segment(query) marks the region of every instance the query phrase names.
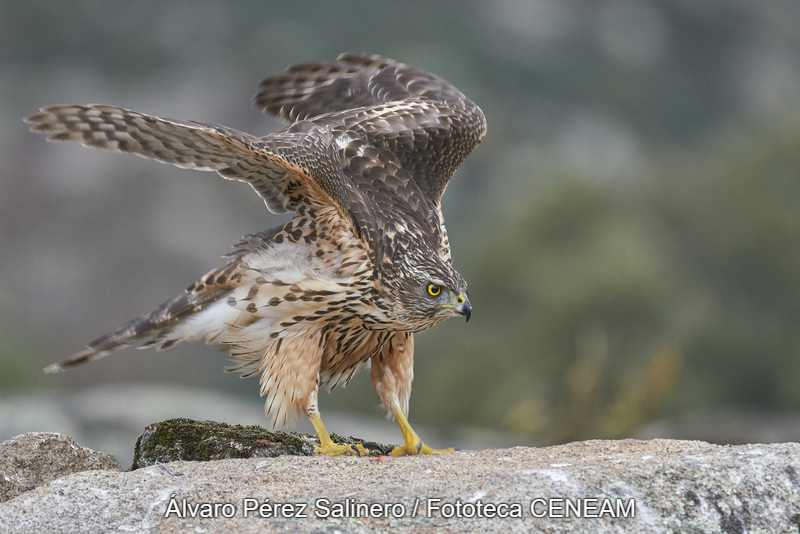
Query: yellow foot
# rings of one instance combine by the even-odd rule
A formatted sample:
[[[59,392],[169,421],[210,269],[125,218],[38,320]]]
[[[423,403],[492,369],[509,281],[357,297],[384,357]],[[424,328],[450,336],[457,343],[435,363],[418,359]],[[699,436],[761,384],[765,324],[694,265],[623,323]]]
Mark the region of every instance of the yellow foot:
[[[393,448],[389,453],[390,456],[396,457],[406,455],[431,454],[438,454],[454,452],[454,448],[440,449],[432,449],[420,441],[418,441],[416,445],[408,443],[404,445]]]
[[[380,450],[383,455],[383,448],[377,444],[369,442],[364,442],[364,444],[341,445],[333,443],[321,420],[320,415],[317,413],[310,416],[310,420],[312,424],[317,432],[320,443],[319,445],[315,445],[314,454],[320,454],[330,456],[352,455],[363,456],[368,456],[370,451],[368,449]]]
[[[405,441],[404,446],[395,447],[389,454],[394,457],[406,455],[431,454],[437,454],[454,452],[454,448],[440,449],[433,449],[424,444],[413,429],[411,427],[402,411],[397,409],[394,414],[403,434]]]
[[[320,454],[328,456],[352,455],[363,456],[369,456],[369,451],[360,444],[344,445],[335,444],[331,441],[326,444],[320,445],[315,445],[314,454]]]

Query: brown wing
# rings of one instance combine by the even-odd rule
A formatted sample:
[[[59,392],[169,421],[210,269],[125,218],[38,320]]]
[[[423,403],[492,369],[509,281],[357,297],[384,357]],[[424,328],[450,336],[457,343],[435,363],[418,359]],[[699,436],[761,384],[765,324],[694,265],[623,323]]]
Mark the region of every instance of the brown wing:
[[[255,107],[291,123],[324,114],[395,101],[417,96],[439,101],[463,99],[464,95],[452,85],[435,75],[377,55],[341,54],[334,63],[303,63],[289,66],[283,74],[266,78],[259,84],[260,90],[254,98]]]
[[[44,108],[38,113],[25,118],[34,132],[49,133],[49,141],[77,141],[86,146],[134,154],[185,168],[216,172],[226,178],[248,182],[264,200],[271,210],[276,212],[298,210],[301,204],[336,207],[342,217],[353,221],[357,233],[361,235],[355,212],[349,208],[360,206],[358,190],[343,175],[340,159],[329,127],[310,123],[291,131],[281,130],[261,139],[232,129],[209,124],[160,118],[108,105],[59,105]]]
[[[447,183],[455,170],[482,139],[486,131],[486,120],[481,110],[456,88],[436,75],[375,55],[342,54],[335,63],[307,63],[290,66],[283,74],[263,80],[254,101],[256,107],[292,123],[304,121],[289,127],[288,131],[308,129],[308,123],[331,126],[337,139],[357,140],[344,150],[345,159],[351,163],[355,177],[370,157],[360,153],[365,145],[392,152],[403,167],[411,173],[422,194],[438,204]]]
[[[449,180],[466,157],[482,139],[486,129],[484,116],[479,108],[466,98],[444,101],[410,98],[379,106],[373,106],[345,118],[343,126],[334,129],[334,136],[341,134],[352,139],[343,152],[346,173],[364,190],[370,191],[369,183],[375,186],[382,184],[401,198],[410,202],[412,209],[437,208]],[[401,169],[394,171],[396,165]]]
[[[336,63],[310,63],[291,66],[281,75],[265,79],[255,99],[255,106],[292,123],[285,131],[307,131],[311,125],[330,128],[339,151],[344,173],[361,194],[349,208],[360,226],[369,228],[373,238],[380,240],[382,229],[409,231],[416,236],[430,239],[434,249],[447,248],[446,239],[439,231],[440,221],[439,203],[449,180],[457,168],[486,134],[486,122],[482,111],[455,87],[437,76],[379,56],[341,55]]]
[[[59,105],[42,108],[41,112],[24,118],[34,132],[49,133],[48,141],[77,141],[86,146],[118,152],[130,153],[183,168],[217,172],[223,177],[249,183],[275,213],[296,209],[296,203],[289,198],[289,193],[310,195],[321,204],[333,203],[311,178],[329,172],[332,165],[326,139],[312,135],[291,135],[265,140],[226,127],[191,121],[182,121],[155,117],[113,106],[95,104],[87,106],[73,105]],[[293,189],[286,186],[291,182],[295,182]]]
[[[111,106],[50,106],[25,119],[35,132],[50,133],[49,141],[76,140],[87,146],[135,154],[182,167],[216,172],[227,178],[248,182],[274,211],[298,210],[302,203],[335,206],[342,217],[351,221],[356,234],[363,239],[377,261],[381,255],[380,244],[399,232],[429,239],[434,249],[441,249],[439,201],[452,174],[485,134],[486,126],[482,111],[454,87],[434,75],[376,56],[343,56],[337,64],[310,64],[290,68],[288,73],[262,83],[263,105],[289,118],[310,116],[323,109],[331,112],[300,121],[262,138],[211,124],[158,118]],[[312,73],[303,79],[301,73]]]

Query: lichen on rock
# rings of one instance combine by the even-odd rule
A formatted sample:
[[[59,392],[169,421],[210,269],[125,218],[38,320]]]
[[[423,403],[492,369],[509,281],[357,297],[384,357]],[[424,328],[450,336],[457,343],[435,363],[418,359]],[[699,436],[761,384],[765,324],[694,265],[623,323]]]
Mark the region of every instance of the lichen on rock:
[[[166,421],[152,424],[147,427],[137,440],[131,470],[154,465],[156,461],[163,463],[175,461],[206,461],[237,458],[272,457],[283,456],[312,456],[317,437],[302,433],[290,432],[270,431],[256,425],[245,426],[237,425],[233,426],[223,423],[185,419],[172,419]],[[332,434],[331,438],[335,443],[344,444],[362,443],[360,439]]]

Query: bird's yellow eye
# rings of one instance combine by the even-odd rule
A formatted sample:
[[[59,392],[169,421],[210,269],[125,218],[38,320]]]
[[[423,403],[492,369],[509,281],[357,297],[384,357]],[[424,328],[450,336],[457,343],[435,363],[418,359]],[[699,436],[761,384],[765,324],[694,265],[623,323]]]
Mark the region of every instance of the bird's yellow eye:
[[[441,287],[438,285],[433,283],[428,285],[427,290],[430,296],[438,296],[441,292]]]

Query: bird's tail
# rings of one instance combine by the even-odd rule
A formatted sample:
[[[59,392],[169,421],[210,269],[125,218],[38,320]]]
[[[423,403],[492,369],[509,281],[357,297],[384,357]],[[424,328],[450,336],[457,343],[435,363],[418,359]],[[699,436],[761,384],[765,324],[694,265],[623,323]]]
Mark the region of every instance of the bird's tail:
[[[181,322],[217,301],[237,285],[241,279],[241,273],[238,261],[233,261],[221,268],[210,272],[180,295],[164,303],[151,312],[142,315],[124,324],[114,331],[92,341],[82,350],[67,359],[44,368],[44,373],[53,373],[65,371],[81,364],[99,359],[123,348],[128,347],[151,335],[152,339],[144,344],[140,348],[156,346],[158,350],[164,350],[178,343],[181,339],[164,335]]]

